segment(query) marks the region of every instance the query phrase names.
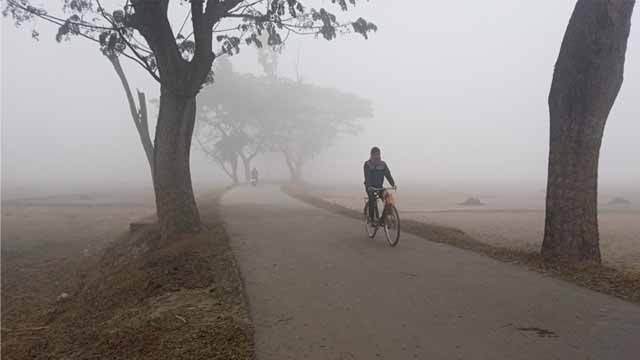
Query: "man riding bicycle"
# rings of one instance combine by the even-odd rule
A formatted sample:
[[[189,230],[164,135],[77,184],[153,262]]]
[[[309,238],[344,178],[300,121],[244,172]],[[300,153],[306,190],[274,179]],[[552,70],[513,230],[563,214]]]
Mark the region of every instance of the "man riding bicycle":
[[[376,193],[381,190],[373,190],[383,188],[384,180],[386,178],[390,185],[395,189],[396,187],[395,182],[386,163],[381,158],[381,150],[377,147],[373,147],[370,152],[370,159],[364,163],[364,180],[365,190],[368,196],[368,209],[369,219],[372,223],[375,222],[375,214],[377,206],[376,201]]]

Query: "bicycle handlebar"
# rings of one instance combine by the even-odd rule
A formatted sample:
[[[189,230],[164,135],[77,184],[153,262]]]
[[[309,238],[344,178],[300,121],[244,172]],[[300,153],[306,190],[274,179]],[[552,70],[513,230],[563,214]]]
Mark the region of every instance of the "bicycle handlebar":
[[[392,190],[396,190],[396,187],[384,187],[380,188],[370,187],[367,189],[371,191],[375,191]]]

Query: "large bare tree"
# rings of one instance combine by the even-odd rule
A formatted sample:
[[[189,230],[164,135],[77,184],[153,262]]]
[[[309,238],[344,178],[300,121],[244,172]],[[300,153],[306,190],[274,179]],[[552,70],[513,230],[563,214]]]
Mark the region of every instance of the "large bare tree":
[[[190,151],[196,113],[196,96],[204,84],[213,81],[211,67],[218,54],[214,50],[214,39],[221,44],[221,52],[229,54],[238,53],[241,42],[262,46],[259,36],[266,33],[268,46],[278,46],[291,34],[317,34],[328,40],[334,39],[339,32],[351,31],[367,37],[367,33],[376,30],[376,26],[361,18],[355,21],[339,22],[338,17],[327,9],[307,7],[297,0],[195,0],[180,2],[189,5],[188,14],[176,32],[172,25],[169,14],[170,4],[177,3],[166,0],[126,0],[122,8],[109,11],[97,0],[60,0],[67,18],[52,16],[48,10],[32,5],[29,0],[7,0],[4,14],[13,17],[18,24],[37,17],[57,24],[59,28],[56,36],[58,40],[74,35],[98,42],[101,46],[121,53],[143,67],[160,85],[160,102],[154,144],[154,185],[158,217],[163,240],[175,238],[178,234],[198,232],[202,226],[192,187],[190,164]],[[344,10],[348,9],[347,0],[335,0],[329,5]],[[348,0],[352,5],[356,0]],[[184,27],[189,21],[190,27]]]
[[[566,30],[554,71],[549,98],[550,122],[550,140],[545,228],[542,255],[547,258],[567,258],[572,260],[600,262],[597,201],[598,160],[606,121],[622,84],[627,43],[635,0],[578,0]]]

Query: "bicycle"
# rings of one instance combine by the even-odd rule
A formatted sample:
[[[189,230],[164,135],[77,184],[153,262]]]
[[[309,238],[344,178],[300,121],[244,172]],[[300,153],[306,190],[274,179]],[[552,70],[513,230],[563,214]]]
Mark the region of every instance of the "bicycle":
[[[365,204],[363,213],[365,225],[365,230],[369,238],[374,238],[377,233],[379,227],[383,227],[388,242],[393,248],[398,244],[400,235],[400,220],[398,211],[395,205],[395,196],[389,191],[393,188],[369,188],[369,191],[373,192],[376,199],[375,214],[374,212],[375,218],[373,223],[370,221],[368,211],[368,198],[365,198]],[[381,199],[384,205],[382,216],[379,215],[378,203]]]

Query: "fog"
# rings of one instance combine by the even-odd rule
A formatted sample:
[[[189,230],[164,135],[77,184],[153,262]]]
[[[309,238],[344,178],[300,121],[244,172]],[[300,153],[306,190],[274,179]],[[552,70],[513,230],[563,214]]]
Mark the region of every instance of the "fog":
[[[372,101],[375,117],[361,122],[365,130],[357,136],[344,137],[307,167],[306,178],[312,182],[361,183],[363,163],[371,146],[379,145],[399,184],[494,183],[524,184],[544,188],[546,174],[549,124],[547,100],[554,63],[575,1],[413,1],[403,1],[401,9],[396,2],[380,1],[361,2],[349,17],[363,16],[378,25],[379,31],[366,40],[355,34],[338,37],[336,41],[290,36],[280,61],[280,75],[294,77],[296,58],[303,81],[355,93]],[[40,41],[31,40],[31,24],[17,30],[11,21],[2,19],[2,187],[67,185],[94,187],[104,185],[132,184],[149,185],[148,167],[119,82],[111,66],[94,45],[77,39],[59,44],[54,39],[56,28],[40,21],[35,26],[41,34]],[[600,182],[603,187],[632,186],[640,182],[639,107],[636,97],[640,89],[640,28],[634,23],[630,35],[624,83],[607,124],[600,162]],[[224,175],[193,146],[192,169],[195,183],[227,181]],[[150,99],[158,96],[160,86],[139,67],[123,60],[132,87],[145,91]],[[236,71],[261,73],[253,48],[242,47],[240,54],[231,59]],[[176,18],[183,18],[186,8],[175,8]]]

